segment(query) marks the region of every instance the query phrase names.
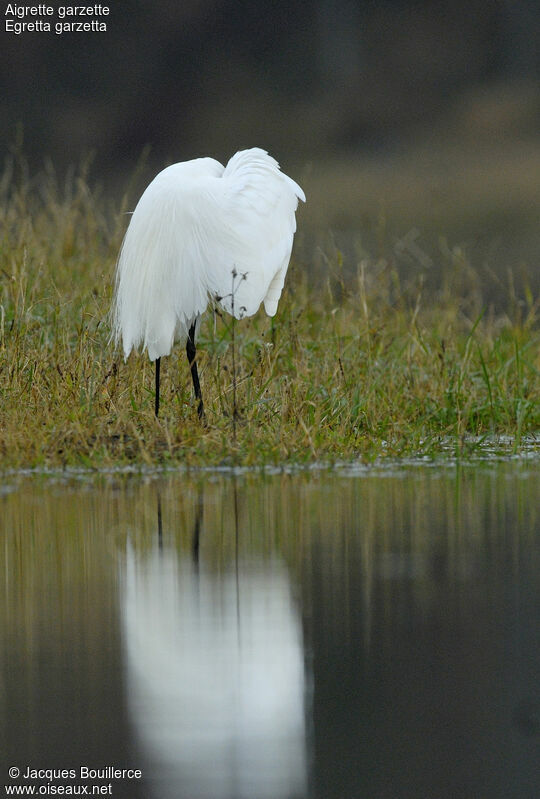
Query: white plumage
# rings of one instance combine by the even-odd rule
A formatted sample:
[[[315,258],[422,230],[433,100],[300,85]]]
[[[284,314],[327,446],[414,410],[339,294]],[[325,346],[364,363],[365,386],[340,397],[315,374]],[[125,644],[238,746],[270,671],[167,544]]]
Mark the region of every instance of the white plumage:
[[[196,797],[200,799],[277,799],[306,795],[307,750],[305,722],[307,689],[305,679],[302,628],[293,599],[287,571],[277,559],[261,564],[240,561],[236,572],[224,566],[215,572],[202,562],[200,568],[181,558],[176,550],[155,551],[142,558],[129,545],[121,587],[122,626],[126,661],[126,694],[130,717],[147,761],[146,777],[158,797]]]
[[[146,349],[151,361],[169,354],[175,341],[185,341],[210,302],[216,302],[228,313],[233,312],[233,279],[234,283],[234,317],[254,315],[262,301],[269,316],[275,315],[287,270],[296,226],[295,213],[299,199],[305,201],[304,191],[280,170],[278,163],[263,150],[254,148],[236,153],[225,167],[212,158],[202,158],[172,165],[160,172],[143,193],[133,213],[118,259],[114,308],[114,328],[116,340],[122,340],[125,357],[134,349]]]

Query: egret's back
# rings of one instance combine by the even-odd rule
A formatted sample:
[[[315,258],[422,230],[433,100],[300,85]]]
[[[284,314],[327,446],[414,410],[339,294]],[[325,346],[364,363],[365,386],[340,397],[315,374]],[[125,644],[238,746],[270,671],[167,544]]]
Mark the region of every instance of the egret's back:
[[[115,331],[117,339],[122,339],[125,356],[134,348],[145,347],[151,360],[169,354],[175,340],[185,340],[190,326],[206,309],[209,299],[218,302],[225,310],[239,318],[256,312],[262,301],[269,315],[275,314],[288,266],[296,224],[295,215],[298,199],[306,200],[300,187],[280,171],[277,162],[262,150],[252,149],[237,153],[225,168],[215,160],[206,158],[173,165],[162,171],[145,190],[131,218],[118,261],[115,300]]]

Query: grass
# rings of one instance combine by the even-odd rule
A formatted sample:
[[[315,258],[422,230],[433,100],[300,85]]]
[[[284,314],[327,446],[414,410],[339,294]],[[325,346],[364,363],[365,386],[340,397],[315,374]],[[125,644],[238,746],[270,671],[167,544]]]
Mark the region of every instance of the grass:
[[[71,171],[60,185],[51,165],[35,178],[28,176],[21,158],[11,160],[0,179],[0,468],[85,466],[95,468],[132,464],[174,465],[273,464],[412,456],[434,457],[447,452],[466,454],[491,435],[511,436],[517,452],[523,437],[540,433],[539,301],[529,289],[518,298],[509,279],[505,311],[486,305],[480,277],[462,249],[442,243],[433,269],[439,269],[436,290],[425,287],[421,267],[407,280],[390,259],[363,252],[358,264],[346,262],[336,246],[310,254],[308,245],[297,246],[276,318],[271,320],[262,312],[233,326],[230,318],[206,313],[197,350],[208,426],[203,428],[198,421],[184,349],[180,345],[162,364],[162,401],[159,421],[154,418],[153,367],[145,356],[131,356],[127,364],[110,343],[109,311],[115,260],[133,200],[129,191],[116,206],[88,184],[87,165]]]

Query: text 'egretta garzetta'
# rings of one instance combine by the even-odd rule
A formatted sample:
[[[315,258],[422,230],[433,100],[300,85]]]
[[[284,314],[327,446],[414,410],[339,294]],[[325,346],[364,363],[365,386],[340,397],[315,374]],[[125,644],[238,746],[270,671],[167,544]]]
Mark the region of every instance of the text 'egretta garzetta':
[[[122,340],[125,358],[135,349],[147,350],[150,360],[155,362],[155,415],[159,412],[160,358],[170,354],[175,341],[185,342],[199,414],[203,417],[203,403],[196,362],[196,337],[201,317],[209,303],[215,303],[238,319],[255,314],[263,301],[267,315],[275,315],[288,267],[296,225],[295,213],[299,199],[306,201],[302,189],[280,170],[278,163],[262,149],[255,148],[235,153],[225,167],[213,158],[201,158],[171,165],[159,173],[144,191],[132,215],[118,258],[114,304],[114,330],[116,341]]]

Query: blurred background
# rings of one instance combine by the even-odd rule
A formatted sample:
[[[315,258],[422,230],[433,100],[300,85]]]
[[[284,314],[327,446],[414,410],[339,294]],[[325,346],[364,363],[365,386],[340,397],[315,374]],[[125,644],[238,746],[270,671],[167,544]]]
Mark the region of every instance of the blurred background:
[[[506,285],[509,272],[524,292],[526,279],[537,290],[540,201],[540,5],[534,0],[376,0],[310,0],[239,3],[231,0],[125,0],[110,5],[106,33],[24,33],[19,36],[2,31],[0,54],[0,126],[3,157],[21,145],[32,170],[38,170],[49,157],[59,173],[92,153],[91,175],[113,193],[145,154],[140,187],[165,164],[207,154],[225,162],[237,149],[256,145],[268,149],[305,189],[309,201],[302,213],[301,229],[327,254],[337,247],[352,264],[367,253],[371,258],[392,257],[426,272],[437,262],[465,257],[490,280]]]

